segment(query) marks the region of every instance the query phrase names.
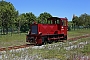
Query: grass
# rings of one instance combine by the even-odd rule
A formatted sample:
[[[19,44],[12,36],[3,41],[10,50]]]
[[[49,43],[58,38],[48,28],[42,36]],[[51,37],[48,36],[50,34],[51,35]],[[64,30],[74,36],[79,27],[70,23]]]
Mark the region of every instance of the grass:
[[[77,30],[73,31],[75,30],[69,31],[68,32],[68,36],[69,38],[79,36],[87,34],[90,34],[90,29],[79,29],[81,30]]]
[[[87,44],[81,51],[82,53],[86,54],[90,54],[90,44]]]
[[[12,46],[25,44],[26,35],[25,34],[27,33],[23,33],[19,34],[14,34],[11,36],[10,34],[6,35],[1,35],[0,38],[0,47],[3,47]]]
[[[80,47],[76,48],[75,48],[71,50],[67,50],[63,48],[65,47],[72,46],[68,43],[70,42],[68,41],[64,43],[60,42],[55,43],[51,44],[48,44],[44,47],[46,48],[40,49],[36,49],[30,48],[23,51],[13,52],[7,51],[6,55],[4,54],[2,54],[3,60],[8,59],[6,60],[12,60],[12,59],[16,60],[14,59],[19,60],[17,59],[25,60],[25,57],[28,56],[27,60],[29,59],[34,60],[38,60],[49,59],[53,60],[57,59],[61,60],[65,60],[70,59],[68,60],[73,60],[73,59],[75,56],[84,55],[90,56],[90,37],[88,38],[86,38],[80,39],[74,43],[74,41],[69,41],[71,42],[72,42],[72,45],[75,45],[80,43],[81,42],[85,42],[85,41],[89,42],[89,43],[89,44],[85,45],[84,48],[78,48]],[[10,34],[6,35],[1,35],[0,38],[0,47],[5,47],[10,46],[21,45],[27,43],[25,41],[26,37],[26,33],[22,33],[20,34],[14,34],[11,36]],[[68,36],[69,38],[83,35],[88,34],[90,34],[90,29],[87,29],[83,30],[78,30],[72,31],[68,31]],[[7,55],[7,58],[6,57]]]
[[[47,45],[45,49],[38,49],[34,50],[36,49],[32,50],[34,53],[34,54],[38,54],[42,56],[43,59],[50,59],[55,58],[63,60],[69,59],[70,60],[74,59],[72,58],[77,59],[73,57],[75,57],[75,55],[78,55],[79,58],[79,55],[88,55],[89,57],[90,53],[89,55],[90,51],[90,43],[89,39],[90,41],[90,36],[89,38],[79,39],[77,42],[78,45],[80,42],[85,42],[85,41],[89,42],[88,44],[83,47],[85,48],[79,48],[81,47],[74,48],[71,50],[65,50],[64,47],[70,46],[70,45],[66,43],[61,46],[60,45],[55,47],[55,46],[54,47],[55,44],[54,42],[54,45],[48,45]],[[50,50],[49,48],[51,47],[48,48],[48,46],[52,46]],[[56,43],[59,44],[61,43]],[[59,50],[59,48],[60,48],[60,49]]]
[[[70,60],[74,60],[72,59],[77,60],[78,60],[78,58],[74,56],[79,56],[77,57],[83,56],[87,56],[85,55],[90,56],[89,52],[90,54],[90,40],[89,42],[90,38],[89,36],[88,38],[80,39],[76,42],[78,43],[75,43],[75,45],[79,44],[81,42],[86,42],[87,40],[88,44],[83,47],[85,48],[78,48],[80,47],[76,48],[71,49],[73,50],[67,50],[63,48],[66,47],[71,46],[68,41],[66,43],[60,42],[55,43],[51,44],[46,44],[48,45],[44,46],[45,48],[40,49],[36,48],[38,49],[31,48],[23,50],[23,49],[19,51],[12,51],[14,52],[7,51],[6,56],[4,56],[6,54],[3,54],[3,59],[4,60],[6,59],[9,60],[16,59],[17,60],[18,59],[23,60],[27,59],[26,60],[30,59],[33,60],[42,60],[47,59],[56,60],[54,59],[58,60],[56,59],[61,60],[68,60],[66,59]],[[72,42],[74,42],[73,40]],[[7,55],[7,58],[6,57]]]
[[[19,34],[12,34],[12,37],[11,34],[5,35],[0,35],[0,47],[3,47],[12,46],[25,44],[26,43],[25,39],[26,41],[26,34],[28,33],[23,33]],[[77,30],[73,31],[75,30],[69,31],[68,32],[68,38],[74,37],[87,34],[90,34],[89,30],[90,32],[90,29],[82,29],[84,30],[80,29],[82,30]]]

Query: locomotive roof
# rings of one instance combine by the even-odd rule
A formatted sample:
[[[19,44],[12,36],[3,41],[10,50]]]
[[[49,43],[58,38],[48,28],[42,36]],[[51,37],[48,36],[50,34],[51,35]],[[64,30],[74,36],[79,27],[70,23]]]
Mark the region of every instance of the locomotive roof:
[[[66,17],[64,18],[54,17],[49,18],[47,19],[57,19],[66,20],[67,18]]]

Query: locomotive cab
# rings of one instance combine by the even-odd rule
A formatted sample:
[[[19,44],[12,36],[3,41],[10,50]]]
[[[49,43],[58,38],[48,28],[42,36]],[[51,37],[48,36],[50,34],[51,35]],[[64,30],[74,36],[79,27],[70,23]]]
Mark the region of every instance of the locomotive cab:
[[[29,33],[26,37],[26,42],[28,42],[38,44],[43,44],[47,42],[50,43],[53,41],[57,41],[63,39],[63,40],[67,40],[67,18],[62,18],[54,17],[50,17],[52,18],[48,18],[45,24],[33,24],[29,27],[31,27],[31,29]]]
[[[67,21],[68,23],[67,18],[60,18],[56,17],[52,17],[47,20],[47,24],[54,24],[52,25],[56,24],[57,26],[58,35],[59,34],[65,34],[63,35],[67,36]],[[66,38],[67,40],[67,37]]]

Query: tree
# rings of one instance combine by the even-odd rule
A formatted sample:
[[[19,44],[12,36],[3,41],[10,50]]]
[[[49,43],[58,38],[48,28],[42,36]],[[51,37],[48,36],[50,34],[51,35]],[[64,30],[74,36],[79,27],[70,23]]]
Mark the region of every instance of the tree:
[[[30,24],[32,24],[32,22],[36,21],[36,16],[31,12],[28,13],[27,12],[25,18],[26,16],[26,25],[27,29],[30,29]],[[28,24],[28,25],[27,26],[27,24]]]
[[[45,12],[43,13],[41,13],[38,18],[39,23],[46,23],[47,18],[49,18],[53,16],[49,13]]]
[[[79,17],[75,16],[73,17],[72,21],[74,24],[74,25],[88,27],[86,28],[90,27],[90,15],[89,15],[85,13],[83,15],[82,13]]]
[[[80,21],[82,22],[83,26],[87,26],[90,25],[90,15],[89,15],[85,13],[83,14],[81,14],[81,16],[79,18]]]
[[[28,26],[26,18],[26,14],[24,13],[23,13],[19,15],[17,19],[17,25],[16,25],[18,28],[18,32],[22,31],[20,32],[26,32],[27,30],[27,26]]]
[[[72,22],[75,24],[77,24],[78,18],[79,17],[75,16],[72,18]]]
[[[20,29],[21,27],[24,23],[26,19],[25,18],[25,13],[19,15],[18,16],[15,23],[16,28],[18,28],[18,33],[20,33]]]
[[[31,12],[27,13],[23,13],[18,16],[17,21],[17,25],[16,25],[18,28],[19,33],[21,30],[21,32],[25,32],[29,30],[30,29],[29,26],[30,28],[30,23],[31,25],[33,21],[36,21],[36,16]]]
[[[29,25],[32,24],[33,21],[36,21],[36,16],[31,12],[27,13],[26,14],[26,21]]]
[[[3,29],[4,30],[1,32],[5,33],[5,29],[6,30],[8,34],[8,27],[10,27],[12,25],[16,18],[18,14],[18,10],[17,12],[12,3],[4,1],[0,1],[0,15],[1,25]]]

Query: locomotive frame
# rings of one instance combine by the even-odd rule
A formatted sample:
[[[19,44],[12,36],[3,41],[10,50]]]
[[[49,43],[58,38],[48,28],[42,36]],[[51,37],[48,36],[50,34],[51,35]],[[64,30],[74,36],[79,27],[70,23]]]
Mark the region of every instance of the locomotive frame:
[[[45,44],[48,43],[52,43],[53,41],[57,42],[59,40],[67,40],[67,31],[68,25],[67,27],[68,19],[66,18],[60,18],[56,17],[52,17],[47,19],[47,23],[45,24],[39,24],[33,23],[35,24],[30,25],[31,29],[31,32],[30,30],[28,35],[26,35],[26,42],[33,43],[37,45]]]

